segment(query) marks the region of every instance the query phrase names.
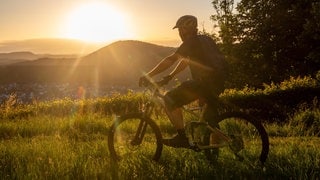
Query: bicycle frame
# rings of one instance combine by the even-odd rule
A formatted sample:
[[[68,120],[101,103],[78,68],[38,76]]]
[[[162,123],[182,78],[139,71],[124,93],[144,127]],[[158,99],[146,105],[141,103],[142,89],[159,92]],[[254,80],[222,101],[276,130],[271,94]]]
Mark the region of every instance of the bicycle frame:
[[[220,131],[220,130],[214,127],[210,126],[208,122],[201,122],[200,119],[201,119],[199,115],[194,112],[194,111],[198,110],[202,111],[202,107],[198,106],[191,109],[188,109],[182,106],[182,110],[186,112],[190,113],[198,117],[199,121],[192,121],[186,124],[186,127],[194,123],[201,124],[205,125],[211,132],[215,132],[226,142],[225,144],[213,145],[204,145],[194,144],[194,142],[190,142],[191,144],[190,149],[192,149],[198,151],[208,149],[218,148],[222,147],[227,146],[231,139]],[[148,90],[152,91],[151,100],[147,102],[143,110],[142,111],[143,115],[147,117],[150,117],[156,105],[158,104],[164,108],[164,104],[159,101],[163,101],[164,95],[160,92],[159,88],[156,83],[152,83],[152,87]],[[147,124],[143,121],[142,120],[139,124],[137,131],[134,138],[131,143],[133,145],[137,145],[142,142],[146,129]],[[161,100],[158,99],[160,98]]]

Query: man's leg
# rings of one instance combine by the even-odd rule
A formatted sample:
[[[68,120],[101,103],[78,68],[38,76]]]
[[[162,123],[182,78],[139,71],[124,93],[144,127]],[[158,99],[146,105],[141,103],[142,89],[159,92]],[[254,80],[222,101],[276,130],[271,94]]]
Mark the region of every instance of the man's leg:
[[[218,109],[218,99],[214,98],[212,98],[210,102],[206,104],[203,114],[203,120],[204,120],[209,123],[210,126],[214,127],[214,128],[215,130],[210,133],[210,144],[212,145],[216,145],[218,146],[226,143],[227,141],[226,137],[222,132],[215,128],[219,128]]]
[[[185,147],[185,148],[189,147],[189,142],[185,132],[184,125],[183,117],[181,108],[176,108],[172,110],[170,108],[166,107],[165,108],[165,109],[169,119],[177,131],[178,134],[172,138],[168,139],[163,139],[163,143],[166,145],[174,147]]]
[[[209,104],[207,103],[204,107],[202,115],[202,120],[203,120],[209,123],[211,126],[216,127],[218,126],[218,118],[217,120],[218,114],[218,108],[216,102],[214,105],[213,103]]]
[[[194,81],[186,81],[188,82],[183,82],[181,85],[170,91],[166,94],[164,99],[165,103],[165,108],[169,119],[179,134],[177,135],[171,139],[164,139],[163,142],[166,145],[176,147],[189,147],[189,143],[185,131],[184,127],[184,123],[181,106],[182,108],[182,106],[191,102],[197,99],[198,97],[196,93],[194,93],[194,89],[198,88]]]
[[[169,119],[173,125],[177,130],[180,129],[184,129],[184,124],[182,112],[181,108],[175,108],[174,110],[170,110],[166,107],[165,109]]]

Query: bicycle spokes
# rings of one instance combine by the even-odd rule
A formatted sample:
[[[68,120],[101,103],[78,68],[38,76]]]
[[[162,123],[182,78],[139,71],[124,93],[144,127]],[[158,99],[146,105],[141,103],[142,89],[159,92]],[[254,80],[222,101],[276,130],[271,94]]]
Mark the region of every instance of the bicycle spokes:
[[[108,137],[109,144],[108,145],[110,153],[113,159],[117,160],[128,160],[139,154],[140,155],[147,156],[151,159],[158,160],[160,157],[162,149],[162,145],[161,143],[162,137],[159,129],[155,123],[151,120],[141,114],[129,114],[119,118],[111,127],[110,133]]]
[[[256,126],[248,121],[247,119],[241,118],[226,118],[221,122],[219,123],[220,127],[220,130],[224,133],[230,138],[229,145],[229,153],[230,153],[234,154],[237,159],[241,160],[241,161],[245,159],[248,160],[259,160],[259,155],[261,160],[261,154],[264,150],[263,149],[263,142],[261,136],[258,131]],[[228,153],[228,150],[224,150],[225,153]]]

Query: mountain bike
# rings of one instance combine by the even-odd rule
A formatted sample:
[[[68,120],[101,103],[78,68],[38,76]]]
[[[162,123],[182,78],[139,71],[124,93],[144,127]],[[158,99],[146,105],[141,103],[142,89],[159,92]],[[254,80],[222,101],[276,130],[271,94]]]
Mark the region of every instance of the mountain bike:
[[[253,161],[259,160],[262,164],[266,161],[269,151],[269,140],[268,135],[264,127],[260,121],[241,109],[228,108],[218,114],[215,121],[219,125],[212,125],[212,119],[199,121],[192,120],[186,123],[185,127],[190,145],[189,149],[199,152],[203,152],[206,158],[211,162],[216,162],[220,154],[224,156],[230,156],[242,161],[246,160]],[[117,116],[110,128],[108,136],[108,146],[111,157],[115,161],[121,161],[121,160],[135,157],[140,158],[146,156],[156,161],[160,159],[163,148],[162,137],[162,133],[160,127],[152,118],[153,113],[156,108],[163,105],[163,94],[160,90],[161,82],[151,83],[147,88],[151,93],[151,97],[142,105],[141,112],[125,114]],[[192,109],[186,109],[184,110],[196,116],[200,115],[194,110],[201,111],[201,107]],[[223,106],[228,103],[222,102],[220,102]]]

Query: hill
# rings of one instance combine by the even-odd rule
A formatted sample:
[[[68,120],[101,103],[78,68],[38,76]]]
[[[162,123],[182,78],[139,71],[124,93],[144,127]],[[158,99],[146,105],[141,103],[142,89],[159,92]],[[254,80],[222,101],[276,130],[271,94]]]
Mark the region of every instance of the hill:
[[[50,58],[51,59],[63,59],[68,58],[66,59],[74,58],[78,57],[78,55],[72,54],[35,54],[31,52],[11,52],[9,53],[0,53],[0,66],[6,66],[12,64],[22,63],[23,64],[28,63],[26,64],[31,64],[35,61],[42,59]],[[43,62],[44,64],[46,63],[44,62]]]
[[[175,48],[162,46],[144,42],[128,40],[129,41],[118,41],[95,51],[81,58],[42,58],[35,60],[22,62],[0,67],[0,83],[20,82],[23,83],[39,82],[50,83],[57,82],[55,83],[67,82],[71,83],[100,84],[114,84],[129,85],[133,83],[136,84],[137,79],[146,71],[150,70],[155,65],[163,58],[175,51]]]
[[[12,52],[10,53],[0,53],[0,59],[19,59],[30,60],[34,60],[38,58],[38,56],[31,52]]]
[[[34,60],[40,57],[35,54],[30,52],[12,52],[10,53],[0,53],[0,65],[6,65],[14,63],[21,62],[25,61]]]
[[[91,77],[95,77],[98,75],[100,83],[113,81],[116,82],[120,82],[123,84],[130,84],[130,82],[135,81],[146,71],[150,70],[154,66],[163,58],[173,53],[175,49],[171,47],[166,47],[144,42],[138,41],[118,41],[96,51],[82,58],[80,62],[78,67],[81,68],[85,67],[88,68],[88,75],[91,71]]]

